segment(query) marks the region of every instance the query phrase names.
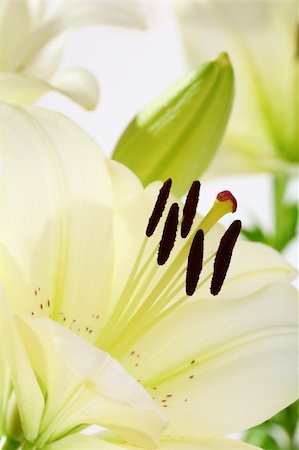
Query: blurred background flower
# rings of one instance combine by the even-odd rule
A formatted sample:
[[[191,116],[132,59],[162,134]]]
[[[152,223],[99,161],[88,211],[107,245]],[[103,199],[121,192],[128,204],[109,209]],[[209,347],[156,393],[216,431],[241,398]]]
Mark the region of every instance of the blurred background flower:
[[[211,170],[218,174],[262,171],[278,173],[295,171],[299,158],[296,146],[298,142],[297,112],[299,97],[296,92],[298,57],[297,27],[296,18],[297,2],[292,1],[244,0],[235,1],[195,0],[182,2],[178,0],[175,4],[175,10],[188,62],[191,67],[195,67],[205,59],[224,49],[230,54],[236,73],[237,82],[236,91],[236,98],[230,123],[225,140]]]
[[[46,92],[54,90],[63,94],[87,109],[92,109],[96,106],[98,99],[98,85],[96,79],[88,70],[76,67],[58,72],[66,40],[72,30],[87,26],[104,25],[111,25],[140,28],[144,26],[144,22],[140,6],[135,0],[129,0],[125,2],[118,0],[85,2],[64,0],[53,2],[49,6],[45,0],[2,0],[0,4],[0,99],[15,103],[33,103]]]

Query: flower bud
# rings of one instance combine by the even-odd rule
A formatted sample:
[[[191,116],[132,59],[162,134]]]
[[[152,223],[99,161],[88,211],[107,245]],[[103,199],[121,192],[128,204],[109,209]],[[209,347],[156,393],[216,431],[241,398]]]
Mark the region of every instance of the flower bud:
[[[227,54],[221,54],[216,60],[208,63],[181,79],[142,109],[129,125],[118,142],[112,158],[126,165],[133,170],[145,185],[157,180],[173,179],[173,192],[180,196],[186,193],[192,181],[200,177],[211,161],[223,135],[231,110],[234,87],[234,79],[232,67]]]

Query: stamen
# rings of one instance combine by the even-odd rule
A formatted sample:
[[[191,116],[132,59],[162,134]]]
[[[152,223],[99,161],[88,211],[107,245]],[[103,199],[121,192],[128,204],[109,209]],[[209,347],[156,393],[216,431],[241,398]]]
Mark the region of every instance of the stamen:
[[[168,179],[163,185],[160,191],[151,216],[148,223],[146,231],[146,236],[150,238],[153,234],[161,218],[167,202],[169,196],[172,183],[172,179]]]
[[[201,186],[199,181],[194,181],[188,193],[185,205],[183,211],[183,219],[181,227],[181,237],[186,238],[189,233],[192,226],[193,222],[195,216],[199,198],[200,185]]]
[[[203,261],[203,254],[204,234],[201,229],[197,231],[191,246],[190,252],[189,252],[187,269],[186,278],[186,293],[188,296],[192,296],[196,289],[201,271],[202,271]]]
[[[241,221],[236,219],[230,226],[223,236],[220,242],[216,255],[214,265],[214,271],[212,279],[210,291],[212,295],[216,295],[220,292],[228,270],[232,255],[233,250],[238,237],[241,230]]]
[[[179,207],[177,203],[172,204],[167,217],[164,227],[162,237],[159,248],[157,261],[159,265],[165,264],[168,259],[173,248],[175,242],[178,224]]]

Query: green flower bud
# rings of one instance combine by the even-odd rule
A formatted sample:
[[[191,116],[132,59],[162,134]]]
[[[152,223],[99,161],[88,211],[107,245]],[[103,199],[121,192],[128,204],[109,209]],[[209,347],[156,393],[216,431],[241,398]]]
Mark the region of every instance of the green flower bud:
[[[135,172],[145,186],[156,180],[165,180],[171,177],[174,183],[174,193],[180,196],[186,193],[192,181],[200,177],[211,161],[223,135],[231,110],[234,87],[234,79],[232,67],[227,54],[221,54],[216,60],[208,63],[181,79],[142,109],[129,125],[118,142],[112,158],[126,165]]]

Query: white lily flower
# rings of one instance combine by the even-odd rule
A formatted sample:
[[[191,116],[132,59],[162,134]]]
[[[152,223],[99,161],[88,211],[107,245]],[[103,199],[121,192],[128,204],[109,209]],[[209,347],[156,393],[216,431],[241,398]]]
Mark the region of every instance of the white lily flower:
[[[67,69],[57,72],[61,59],[65,41],[71,31],[81,27],[100,25],[111,25],[141,28],[144,24],[140,4],[135,0],[103,0],[85,1],[69,0],[57,1],[48,9],[46,0],[1,0],[0,7],[0,99],[17,104],[33,103],[42,95],[51,90],[60,92],[87,109],[94,109],[98,100],[98,85],[93,75],[87,70],[80,68]]]
[[[218,175],[233,173],[264,171],[295,173],[298,166],[298,120],[296,112],[299,102],[296,86],[298,82],[298,56],[297,1],[241,0],[237,1],[199,0],[183,1],[176,2],[176,15],[185,47],[187,58],[192,67],[223,50],[229,52],[236,74],[236,93],[233,111],[227,133],[220,150],[211,167],[211,173]]]
[[[228,192],[220,196],[203,220],[196,216],[189,238],[177,237],[172,253],[165,264],[156,264],[156,253],[165,221],[164,217],[151,237],[147,237],[145,232],[157,195],[157,186],[151,186],[145,190],[133,174],[122,165],[106,160],[95,143],[73,123],[59,114],[31,107],[19,108],[0,104],[1,163],[0,194],[1,221],[0,226],[0,277],[14,311],[28,317],[50,317],[113,356],[133,375],[163,409],[171,422],[161,438],[161,448],[191,450],[235,448],[251,448],[242,443],[232,444],[223,438],[226,434],[242,430],[262,422],[295,400],[297,395],[296,338],[297,291],[289,284],[295,272],[277,252],[263,245],[241,241],[237,242],[225,283],[217,298],[210,293],[209,287],[214,268],[214,257],[224,230],[217,222],[224,214],[235,210],[234,198]],[[203,270],[193,296],[186,295],[185,278],[188,254],[195,230],[198,226],[204,230]],[[73,435],[58,443],[49,443],[46,448],[119,448],[124,442],[115,440],[104,444],[100,437],[85,437]],[[165,232],[164,243],[168,241],[169,232]],[[168,205],[165,211],[178,209]]]

